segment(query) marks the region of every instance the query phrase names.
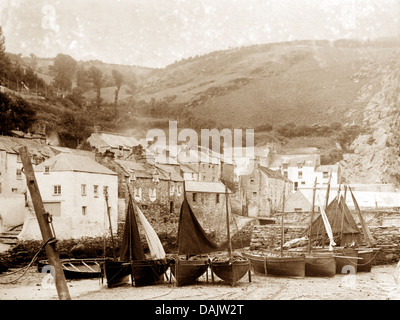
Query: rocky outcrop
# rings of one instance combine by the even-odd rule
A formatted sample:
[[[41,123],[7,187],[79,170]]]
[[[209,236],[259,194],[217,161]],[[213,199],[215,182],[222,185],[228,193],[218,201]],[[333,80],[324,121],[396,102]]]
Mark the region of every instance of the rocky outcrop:
[[[350,147],[353,153],[344,155],[344,159],[340,162],[343,175],[346,182],[357,183],[392,183],[398,185],[400,181],[400,137],[399,117],[400,113],[400,52],[396,52],[393,56],[385,61],[385,63],[370,63],[354,76],[353,80],[358,82],[359,78],[363,79],[368,78],[369,80],[359,92],[359,97],[355,100],[355,104],[364,104],[365,108],[362,114],[362,122],[365,132],[354,140]]]

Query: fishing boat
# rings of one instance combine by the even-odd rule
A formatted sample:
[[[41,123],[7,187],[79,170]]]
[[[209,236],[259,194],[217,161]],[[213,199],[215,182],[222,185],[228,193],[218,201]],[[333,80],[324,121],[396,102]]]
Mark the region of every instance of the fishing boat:
[[[283,193],[281,223],[281,231],[280,252],[263,250],[262,254],[256,254],[247,252],[243,254],[246,258],[250,260],[253,269],[257,273],[266,275],[290,277],[298,277],[302,278],[305,277],[305,255],[301,252],[290,252],[288,251],[284,252],[284,219],[285,197],[285,189]]]
[[[131,276],[132,285],[137,287],[156,284],[164,279],[164,275],[169,266],[169,262],[166,258],[165,252],[161,243],[157,235],[137,205],[134,206],[131,194],[127,209],[125,225],[119,260],[106,259],[104,266],[108,287],[112,287],[120,284],[126,282],[127,277]],[[138,225],[136,220],[135,211],[140,219],[150,251],[150,257],[146,257],[141,242]]]
[[[66,279],[82,279],[97,278],[101,277],[101,265],[105,260],[101,258],[89,258],[87,259],[61,259],[60,262]],[[50,263],[47,259],[45,260],[38,260],[38,271],[42,272],[44,267]]]
[[[261,253],[260,254],[243,252],[243,256],[249,260],[250,261],[251,267],[254,273],[258,275],[262,275],[267,276],[267,261],[265,256]]]
[[[317,179],[315,179],[313,190],[313,197],[312,210],[311,214],[309,231],[308,242],[308,248],[307,253],[305,256],[305,275],[311,277],[333,277],[336,273],[337,263],[332,251],[335,244],[333,238],[332,231],[324,210],[320,206],[320,211],[323,218],[325,229],[331,241],[330,244],[330,251],[326,252],[317,252],[313,251],[312,240],[312,229],[311,227],[313,223],[315,210],[315,205],[316,191]],[[329,196],[329,190],[331,175],[330,176],[327,192],[327,200]]]
[[[179,221],[177,241],[178,247],[178,255],[170,261],[170,265],[171,271],[175,278],[177,286],[191,285],[196,283],[196,282],[200,276],[207,272],[207,281],[208,277],[209,257],[204,255],[217,249],[217,246],[213,242],[209,240],[207,236],[193,212],[184,193],[184,199],[181,208]]]
[[[228,192],[226,187],[225,191],[226,205],[226,216],[227,234],[227,238],[228,248],[227,255],[222,255],[214,257],[211,261],[210,264],[212,276],[212,279],[214,279],[213,275],[214,273],[221,279],[225,282],[233,286],[244,277],[247,272],[249,275],[249,281],[251,281],[250,265],[250,261],[246,258],[238,254],[233,254],[232,250],[232,246],[230,234],[230,217],[228,205]]]
[[[347,189],[346,185],[344,196],[340,195],[340,187],[336,198],[335,197],[326,209],[326,214],[329,222],[332,226],[333,233],[339,246],[334,248],[334,254],[337,265],[335,273],[339,274],[351,272],[356,274],[359,270],[366,271],[370,271],[372,264],[374,254],[371,255],[371,249],[373,254],[376,249],[372,248],[375,243],[366,225],[350,187],[349,188],[351,192],[354,204],[363,228],[363,235],[360,230],[345,202]],[[313,235],[321,228],[322,222],[320,218],[313,221]],[[326,248],[323,247],[316,250],[320,252],[327,252]]]

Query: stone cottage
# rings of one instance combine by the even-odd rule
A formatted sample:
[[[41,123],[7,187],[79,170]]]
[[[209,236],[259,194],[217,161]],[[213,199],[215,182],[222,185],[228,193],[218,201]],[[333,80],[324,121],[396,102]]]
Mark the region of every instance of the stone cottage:
[[[233,210],[242,215],[250,217],[271,217],[276,212],[282,211],[283,194],[287,198],[291,192],[292,188],[292,182],[278,172],[256,164],[251,174],[240,176],[239,188],[234,197],[233,206]]]

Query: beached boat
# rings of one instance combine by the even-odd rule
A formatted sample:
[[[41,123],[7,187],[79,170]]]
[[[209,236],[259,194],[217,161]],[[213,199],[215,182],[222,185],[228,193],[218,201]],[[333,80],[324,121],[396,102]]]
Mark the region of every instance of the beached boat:
[[[170,260],[170,267],[176,281],[177,286],[181,286],[195,284],[198,278],[208,271],[209,263],[209,257],[203,255],[216,250],[217,246],[213,242],[209,240],[207,236],[193,212],[189,204],[185,195],[181,208],[180,215],[177,240],[178,248],[178,255]]]
[[[212,274],[212,278],[214,279],[213,275],[214,273],[221,279],[227,283],[233,286],[240,280],[244,277],[247,272],[249,275],[249,281],[251,281],[250,261],[246,258],[238,254],[233,254],[232,250],[232,246],[230,234],[230,217],[228,205],[228,193],[226,188],[225,196],[226,198],[226,214],[227,236],[227,240],[228,246],[227,255],[223,256],[222,255],[214,257],[211,261],[210,264]]]
[[[312,210],[311,214],[309,231],[308,242],[308,251],[305,257],[305,275],[311,277],[333,277],[336,273],[336,269],[337,265],[336,260],[332,252],[318,253],[313,250],[312,241],[312,226],[314,217],[316,192],[317,179],[315,179],[313,191],[313,197]],[[333,250],[333,245],[335,245],[333,238],[331,227],[327,218],[325,212],[321,206],[320,209],[321,215],[323,218],[324,226],[326,231],[328,235],[331,240],[330,245],[330,249]],[[327,192],[326,198],[328,199],[329,195],[329,190],[331,175],[330,176]]]
[[[255,274],[267,276],[267,270],[266,257],[261,254],[259,254],[243,252],[243,256],[249,260],[251,265],[251,268]]]
[[[82,279],[97,278],[101,277],[101,264],[105,260],[101,258],[95,258],[91,259],[89,258],[87,259],[61,259],[60,262],[66,279]],[[42,272],[45,266],[49,265],[49,260],[38,260],[38,271]]]
[[[284,256],[267,256],[266,259],[267,271],[269,275],[289,277],[301,277],[301,278],[305,277],[305,254],[289,256],[286,255]]]
[[[130,194],[126,217],[124,233],[121,247],[119,260],[106,259],[104,266],[108,287],[113,287],[125,282],[129,274],[132,282],[135,286],[141,286],[152,285],[164,280],[164,275],[169,266],[169,262],[166,258],[165,252],[157,235],[139,208],[133,204],[132,196]],[[150,251],[150,257],[146,257],[141,243],[140,236],[135,214],[135,210],[140,219]]]

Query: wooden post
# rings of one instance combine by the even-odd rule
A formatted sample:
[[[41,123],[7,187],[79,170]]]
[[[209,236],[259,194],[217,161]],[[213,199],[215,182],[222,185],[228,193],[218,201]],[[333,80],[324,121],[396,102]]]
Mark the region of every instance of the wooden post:
[[[50,264],[55,270],[55,283],[58,294],[60,300],[71,300],[64,273],[59,257],[59,255],[55,248],[55,239],[50,227],[46,212],[44,208],[41,196],[35,176],[32,164],[31,165],[30,155],[26,146],[19,149],[20,156],[23,164],[23,168],[26,178],[27,186],[30,192],[35,212],[44,243],[46,244],[44,248]]]

